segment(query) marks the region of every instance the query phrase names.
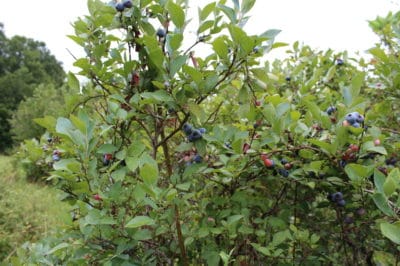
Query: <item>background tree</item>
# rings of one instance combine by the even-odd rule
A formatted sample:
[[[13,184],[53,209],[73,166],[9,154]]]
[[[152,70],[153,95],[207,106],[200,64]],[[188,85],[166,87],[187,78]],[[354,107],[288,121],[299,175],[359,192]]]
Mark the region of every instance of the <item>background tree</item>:
[[[45,129],[34,122],[34,119],[48,115],[55,116],[64,116],[69,114],[72,108],[68,103],[69,91],[67,87],[56,88],[54,84],[50,83],[48,84],[41,84],[34,89],[32,96],[26,98],[20,102],[17,109],[13,114],[12,118],[10,121],[11,129],[11,133],[15,142],[18,143],[24,140],[34,138],[39,139],[45,133]]]
[[[7,38],[4,32],[3,25],[0,25],[0,59],[0,88],[1,92],[0,99],[0,152],[4,151],[12,146],[12,135],[9,120],[20,102],[26,97],[32,96],[34,90],[40,83],[48,84],[52,83],[57,87],[61,86],[65,77],[64,71],[61,65],[46,47],[44,43],[20,36],[15,36],[11,38]]]

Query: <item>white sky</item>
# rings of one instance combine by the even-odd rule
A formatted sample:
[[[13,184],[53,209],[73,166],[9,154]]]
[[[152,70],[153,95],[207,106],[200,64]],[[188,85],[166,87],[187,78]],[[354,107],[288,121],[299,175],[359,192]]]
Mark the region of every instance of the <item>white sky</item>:
[[[275,40],[279,42],[286,42],[290,44],[297,40],[314,48],[323,49],[331,48],[338,52],[346,50],[352,53],[358,51],[362,52],[373,46],[378,40],[368,25],[367,20],[372,20],[378,16],[386,16],[389,11],[395,12],[400,10],[400,0],[257,0],[256,4],[251,13],[251,19],[244,29],[250,34],[257,34],[273,28],[283,30]],[[74,34],[71,24],[77,17],[87,14],[86,0],[35,0],[20,0],[16,2],[11,0],[0,0],[0,20],[4,25],[4,29],[7,36],[20,35],[43,41],[50,50],[63,65],[66,71],[75,71],[72,65],[74,60],[68,52],[67,48],[78,57],[84,54],[81,49],[65,35]],[[274,52],[270,53],[270,57],[282,57],[286,48],[279,48]],[[189,3],[203,6],[211,0],[189,0]],[[195,19],[197,22],[197,11]]]

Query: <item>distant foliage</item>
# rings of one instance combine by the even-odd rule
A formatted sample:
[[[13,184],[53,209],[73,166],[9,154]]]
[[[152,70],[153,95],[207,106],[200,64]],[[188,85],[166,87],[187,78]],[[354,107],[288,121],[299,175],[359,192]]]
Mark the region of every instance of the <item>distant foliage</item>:
[[[45,133],[45,129],[37,124],[34,119],[48,115],[55,116],[55,117],[68,115],[71,110],[67,103],[68,94],[71,93],[65,87],[61,88],[57,88],[52,84],[42,84],[33,90],[33,95],[20,102],[17,109],[13,114],[11,121],[10,119],[11,128],[11,132],[16,143],[18,143],[24,140],[34,138],[39,139]]]
[[[56,88],[60,87],[64,80],[65,74],[61,65],[46,47],[44,43],[20,36],[15,36],[11,38],[7,38],[4,32],[3,25],[0,23],[0,88],[1,92],[0,97],[0,153],[11,147],[13,143],[12,139],[11,128],[9,121],[17,108],[19,103],[24,99],[33,95],[34,89],[40,84],[53,84]]]

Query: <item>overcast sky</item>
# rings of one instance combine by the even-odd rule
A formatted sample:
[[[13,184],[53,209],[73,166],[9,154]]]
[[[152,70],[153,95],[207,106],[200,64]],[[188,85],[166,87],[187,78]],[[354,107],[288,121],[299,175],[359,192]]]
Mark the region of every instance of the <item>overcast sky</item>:
[[[244,29],[251,34],[261,33],[268,29],[274,28],[282,30],[275,41],[291,43],[297,40],[314,48],[323,49],[330,48],[339,51],[347,50],[353,53],[357,51],[363,52],[374,45],[378,40],[368,26],[368,20],[372,20],[378,16],[386,16],[389,11],[395,12],[400,10],[399,0],[285,0],[257,0],[254,10],[250,13],[252,17]],[[74,54],[80,57],[83,53],[79,47],[65,36],[74,33],[71,24],[78,17],[87,14],[86,0],[42,0],[38,1],[24,0],[13,1],[9,0],[0,0],[0,21],[4,24],[5,32],[8,37],[15,35],[21,35],[44,41],[49,49],[64,66],[67,71],[75,71],[72,65],[74,60],[68,52],[67,48]],[[202,6],[211,1],[207,0],[188,0],[191,3]],[[277,52],[271,53],[271,57],[283,56],[285,48],[280,48]]]

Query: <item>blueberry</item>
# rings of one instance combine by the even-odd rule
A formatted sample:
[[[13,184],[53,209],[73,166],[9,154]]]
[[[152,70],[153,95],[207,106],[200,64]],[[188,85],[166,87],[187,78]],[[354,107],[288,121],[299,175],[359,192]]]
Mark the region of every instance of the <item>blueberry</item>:
[[[340,192],[335,192],[337,193],[333,193],[332,196],[332,200],[335,202],[337,202],[343,199],[343,194]]]
[[[285,169],[278,169],[278,173],[282,176],[284,177],[288,177],[289,175],[289,171],[288,171]]]
[[[47,142],[50,143],[54,140],[50,137],[48,139],[47,137]]]
[[[206,129],[204,128],[200,128],[197,130],[199,130],[201,134],[205,134],[206,133]]]
[[[352,124],[353,127],[358,128],[360,127],[360,124],[357,122],[356,122]]]
[[[347,121],[352,125],[355,123],[357,118],[354,114],[355,113],[350,113],[346,115],[345,120]]]
[[[388,165],[395,165],[397,161],[398,160],[394,157],[391,157],[387,159],[386,158],[385,163]]]
[[[366,210],[364,208],[360,208],[356,210],[356,214],[360,216],[362,216],[366,214]]]
[[[190,124],[186,123],[185,123],[182,128],[185,134],[188,136],[192,133],[193,129],[193,128]]]
[[[132,1],[128,0],[123,2],[123,6],[126,8],[130,8],[134,5],[132,5]]]
[[[343,199],[342,199],[337,202],[337,206],[342,207],[344,207],[346,205],[346,201]]]
[[[333,193],[329,193],[331,194],[328,194],[327,199],[332,202],[333,202]]]
[[[193,142],[197,140],[202,138],[202,134],[201,133],[198,129],[195,129],[191,131],[193,132],[189,135],[188,140],[191,142]]]
[[[280,162],[283,166],[284,165],[289,162],[287,160],[283,158],[283,159],[280,160]]]
[[[161,28],[159,28],[156,33],[156,35],[160,38],[164,38],[166,35],[165,29]]]
[[[353,217],[349,216],[346,216],[344,219],[344,223],[348,224],[352,224],[354,221]]]
[[[225,142],[224,145],[227,149],[232,149],[232,147],[230,143],[229,142]]]
[[[197,163],[201,163],[202,161],[202,157],[200,155],[196,154],[193,159],[194,162]]]
[[[117,3],[115,7],[118,12],[123,12],[124,8],[125,8],[124,4],[119,2],[120,3]]]
[[[59,161],[61,159],[59,155],[57,154],[53,154],[52,157],[53,161]]]
[[[336,107],[332,106],[331,106],[327,108],[326,112],[329,116],[330,115],[336,111]]]
[[[336,64],[339,66],[343,65],[344,63],[343,59],[339,59],[341,58],[337,59],[336,60]]]
[[[285,80],[288,82],[292,81],[291,80],[291,77],[290,76],[286,76]]]

